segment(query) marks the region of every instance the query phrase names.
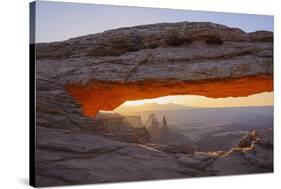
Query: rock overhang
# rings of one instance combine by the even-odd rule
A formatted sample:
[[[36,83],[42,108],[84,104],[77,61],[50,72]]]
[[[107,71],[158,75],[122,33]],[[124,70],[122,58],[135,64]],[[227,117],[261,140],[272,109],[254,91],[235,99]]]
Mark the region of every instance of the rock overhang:
[[[273,90],[273,33],[265,31],[246,33],[239,29],[210,23],[199,23],[181,22],[183,23],[157,24],[112,30],[97,34],[74,38],[66,41],[46,44],[38,44],[37,52],[38,72],[45,73],[46,77],[64,87],[75,100],[81,105],[85,115],[92,116],[99,110],[112,110],[127,100],[134,100],[179,94],[194,94],[214,97],[245,96],[261,92]]]

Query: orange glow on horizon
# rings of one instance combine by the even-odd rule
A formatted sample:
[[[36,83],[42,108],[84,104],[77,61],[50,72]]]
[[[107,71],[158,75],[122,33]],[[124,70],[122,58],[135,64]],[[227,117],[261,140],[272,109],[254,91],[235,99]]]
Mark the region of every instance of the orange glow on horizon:
[[[192,82],[183,81],[179,82],[175,81],[166,82],[157,81],[135,82],[121,83],[123,82],[90,81],[87,85],[75,84],[66,85],[65,89],[75,100],[80,106],[81,106],[84,116],[95,116],[97,112],[101,110],[110,111],[114,110],[127,101],[134,100],[143,100],[139,102],[133,102],[134,105],[139,104],[140,105],[144,103],[143,99],[149,99],[161,97],[164,102],[156,102],[159,103],[169,103],[169,102],[191,106],[196,106],[209,107],[214,106],[218,107],[235,106],[244,106],[249,104],[245,101],[244,97],[263,92],[269,92],[273,91],[273,77],[269,75],[259,75],[255,76],[252,76],[240,78],[221,80],[202,81]],[[272,95],[270,98],[260,98],[252,100],[251,105],[259,105],[256,103],[264,102],[264,99],[273,99]],[[235,97],[242,97],[228,102],[224,102],[225,99],[231,99],[230,96]],[[225,98],[220,101],[212,98]],[[241,103],[238,103],[237,99],[242,99]],[[168,95],[181,95],[179,96],[170,96]],[[166,96],[168,100],[164,98]]]
[[[198,107],[231,107],[254,106],[272,106],[273,104],[274,97],[273,92],[264,92],[262,93],[256,94],[245,97],[238,97],[216,98],[211,98],[203,96],[193,95],[184,95],[168,96],[150,99],[139,100],[131,101],[127,101],[115,109],[114,111],[118,112],[120,109],[125,110],[127,106],[128,107],[136,106],[141,109],[141,105],[143,105],[152,103],[163,104],[168,104],[170,103],[183,105],[187,106]]]

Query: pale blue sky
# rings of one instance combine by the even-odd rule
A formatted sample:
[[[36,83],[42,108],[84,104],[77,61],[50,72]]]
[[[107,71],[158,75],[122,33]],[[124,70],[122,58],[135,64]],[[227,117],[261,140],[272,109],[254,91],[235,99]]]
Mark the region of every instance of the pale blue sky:
[[[224,13],[197,11],[168,9],[148,8],[104,5],[74,3],[39,1],[36,2],[36,42],[42,42],[59,41],[83,35],[92,34],[115,28],[163,22],[197,21],[207,21],[225,25],[232,27],[237,27],[247,32],[263,30],[273,31],[273,16],[242,14]]]

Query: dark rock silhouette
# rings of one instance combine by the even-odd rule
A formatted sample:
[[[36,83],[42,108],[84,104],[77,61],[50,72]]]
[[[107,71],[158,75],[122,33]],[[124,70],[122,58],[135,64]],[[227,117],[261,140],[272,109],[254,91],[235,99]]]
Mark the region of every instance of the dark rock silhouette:
[[[146,120],[146,125],[151,134],[156,134],[160,132],[160,126],[159,126],[160,124],[158,120],[155,115],[156,114],[150,114],[147,121]]]
[[[167,117],[163,116],[162,127],[161,129],[163,133],[169,133],[170,131],[167,124],[166,118]]]

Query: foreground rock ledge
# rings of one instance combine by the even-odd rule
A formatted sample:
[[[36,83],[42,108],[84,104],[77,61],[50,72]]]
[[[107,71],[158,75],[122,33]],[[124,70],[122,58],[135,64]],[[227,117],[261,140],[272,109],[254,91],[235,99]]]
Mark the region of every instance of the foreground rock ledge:
[[[179,94],[193,94],[214,97],[245,96],[266,91],[273,91],[272,77],[273,73],[273,32],[259,31],[251,33],[246,33],[239,29],[211,23],[197,22],[182,22],[180,23],[166,23],[123,28],[107,31],[102,33],[74,38],[60,42],[36,44],[37,69],[38,77],[56,83],[69,92],[82,107],[85,116],[93,116],[100,110],[112,110],[127,100],[133,100]],[[120,89],[120,93],[115,91]]]

